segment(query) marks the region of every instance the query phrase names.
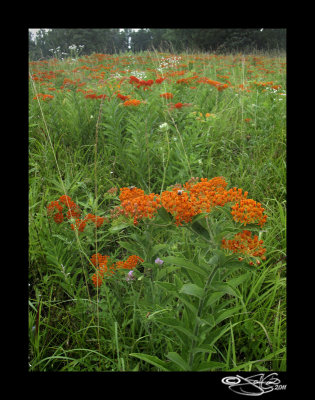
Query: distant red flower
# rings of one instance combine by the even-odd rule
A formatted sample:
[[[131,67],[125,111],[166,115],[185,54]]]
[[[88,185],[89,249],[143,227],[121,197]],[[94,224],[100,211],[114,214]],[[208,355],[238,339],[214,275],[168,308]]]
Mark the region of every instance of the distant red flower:
[[[157,78],[155,81],[157,84],[161,84],[166,78],[159,77],[161,78]]]
[[[126,95],[126,96],[119,93],[117,94],[117,98],[118,98],[124,101],[128,100],[130,96]]]
[[[164,93],[160,94],[160,98],[161,97],[168,99],[172,99],[174,97],[172,93]]]
[[[90,221],[94,223],[96,227],[100,227],[103,223],[104,222],[104,218],[102,217],[96,216],[92,214],[87,214],[85,218],[83,219],[86,221]]]
[[[76,219],[75,224],[76,225],[72,224],[71,225],[71,229],[73,230],[77,229],[79,232],[83,232],[86,225],[86,221],[80,219]]]
[[[128,100],[123,103],[124,106],[139,106],[141,102],[142,101],[135,99],[131,99],[133,100]]]

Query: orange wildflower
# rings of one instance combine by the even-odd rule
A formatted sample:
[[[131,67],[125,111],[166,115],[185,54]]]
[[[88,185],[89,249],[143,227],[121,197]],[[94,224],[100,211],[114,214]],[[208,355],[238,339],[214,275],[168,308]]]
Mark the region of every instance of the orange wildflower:
[[[137,266],[138,262],[141,262],[141,264],[144,260],[140,257],[136,255],[130,255],[126,261],[118,261],[116,264],[116,268],[119,269],[127,269],[132,270]]]
[[[83,232],[85,228],[86,224],[86,221],[81,219],[76,219],[75,224],[71,224],[71,229],[73,230],[77,229],[79,232]]]
[[[126,261],[118,261],[112,264],[109,264],[110,257],[106,255],[104,256],[98,253],[92,255],[91,261],[96,268],[96,272],[92,275],[92,281],[95,287],[100,287],[103,282],[104,276],[110,276],[114,275],[116,270],[122,269],[126,269],[131,270],[135,269],[138,263],[144,261],[140,256],[134,255],[129,256]]]
[[[166,191],[162,192],[161,197],[161,203],[167,212],[171,213],[175,218],[175,222],[177,226],[182,224],[182,222],[189,223],[195,214],[196,215],[195,209],[190,201],[188,193],[180,189],[174,188],[173,187],[172,191]]]
[[[114,266],[112,265],[108,266],[109,256],[106,255],[104,256],[98,253],[92,255],[91,260],[91,261],[96,268],[96,273],[94,273],[92,277],[92,281],[95,287],[99,287],[102,283],[105,275],[109,276],[114,274]]]
[[[117,94],[117,98],[118,98],[124,101],[128,100],[130,96],[129,95],[125,96],[119,93]]]
[[[172,99],[174,97],[172,93],[164,93],[159,95],[161,96],[159,97],[162,97],[168,99]]]
[[[161,84],[166,78],[159,77],[161,78],[157,78],[155,81],[157,84]]]
[[[61,223],[64,219],[62,211],[63,211],[63,206],[57,201],[51,201],[47,207],[47,210],[48,216],[52,216],[54,220],[57,224]]]
[[[251,199],[242,199],[230,208],[232,208],[231,213],[235,221],[242,223],[246,226],[246,224],[253,223],[257,223],[262,227],[265,223],[267,219],[267,215],[263,215],[264,209],[261,204]]]
[[[92,214],[87,214],[85,218],[84,219],[86,222],[90,221],[94,223],[96,227],[100,227],[103,223],[105,219],[102,217],[96,216]]]
[[[87,98],[96,99],[97,97],[97,95],[95,94],[88,94],[83,97]]]
[[[120,194],[121,208],[125,216],[134,218],[134,225],[137,225],[138,219],[149,218],[151,219],[156,214],[157,210],[160,206],[160,196],[153,193],[146,195],[143,190],[139,189],[135,187],[129,188],[120,188],[121,193]]]
[[[141,102],[140,100],[134,99],[130,99],[132,100],[128,100],[123,103],[124,106],[139,106]]]
[[[263,246],[263,240],[258,240],[258,236],[256,234],[252,239],[252,232],[247,230],[243,230],[242,232],[236,234],[232,240],[228,240],[224,238],[222,240],[222,248],[232,251],[232,252],[254,257],[259,257],[263,260],[267,259],[264,254],[265,254],[266,250]],[[240,257],[240,261],[244,258]]]
[[[81,213],[81,211],[78,205],[74,202],[72,200],[69,196],[65,195],[62,195],[59,199],[59,201],[65,205],[68,209],[66,216],[68,219],[72,218],[76,218],[80,217]]]

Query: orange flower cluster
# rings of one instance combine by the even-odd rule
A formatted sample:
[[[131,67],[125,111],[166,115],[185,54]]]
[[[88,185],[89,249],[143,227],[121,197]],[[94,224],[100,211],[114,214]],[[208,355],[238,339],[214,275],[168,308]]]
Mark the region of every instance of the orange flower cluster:
[[[130,80],[129,83],[133,83],[137,84],[137,88],[141,88],[139,87],[144,86],[144,89],[146,89],[154,83],[155,82],[151,79],[146,81],[145,80],[141,80],[134,76],[130,76]]]
[[[162,97],[168,99],[172,99],[174,97],[172,93],[164,93],[159,95],[161,96],[159,97]]]
[[[80,232],[83,232],[88,222],[92,222],[97,228],[101,226],[104,222],[105,218],[93,215],[94,214],[87,214],[84,219],[80,219],[81,213],[80,207],[67,195],[63,195],[56,201],[50,202],[47,208],[48,215],[53,217],[54,221],[59,224],[64,221],[64,216],[69,220],[72,218],[76,218],[75,223],[70,225],[72,230],[76,229]],[[68,211],[64,214],[66,208]]]
[[[109,256],[106,255],[104,256],[98,253],[92,255],[91,260],[91,261],[96,268],[96,273],[94,273],[92,277],[92,281],[95,287],[99,287],[103,283],[104,275],[109,276],[114,274],[114,266],[112,265],[108,266]]]
[[[145,261],[140,257],[136,255],[130,255],[126,261],[118,261],[115,263],[109,264],[110,257],[106,255],[102,255],[98,253],[92,255],[91,261],[96,268],[96,273],[94,273],[92,277],[92,281],[95,287],[100,287],[103,282],[104,276],[110,276],[114,275],[117,270],[122,269],[134,270],[139,262]]]
[[[105,218],[93,215],[94,214],[87,214],[84,219],[78,219],[75,221],[75,225],[73,224],[71,224],[71,229],[75,231],[75,227],[79,232],[83,232],[85,228],[87,223],[90,222],[94,223],[95,227],[99,227],[104,223],[105,219]]]
[[[68,219],[78,217],[81,215],[81,211],[78,205],[72,201],[72,200],[69,196],[65,195],[63,195],[56,201],[51,201],[47,207],[47,209],[48,215],[53,217],[54,221],[59,224],[59,223],[63,222],[64,218],[64,213],[63,215],[64,208],[65,206],[68,210],[65,217]]]
[[[242,199],[230,208],[232,208],[231,213],[235,221],[242,223],[245,225],[251,223],[260,225],[262,227],[265,223],[267,219],[267,215],[263,215],[264,209],[261,204],[251,199]]]
[[[189,77],[180,79],[175,82],[178,84],[190,84],[191,82],[192,81],[198,78],[198,76],[192,76],[194,77]]]
[[[137,266],[138,262],[143,262],[144,260],[140,257],[136,255],[130,255],[126,261],[120,261],[116,262],[116,268],[119,269],[124,269],[133,270]]]
[[[180,103],[172,104],[173,103],[169,104],[169,108],[172,109],[177,108],[175,109],[179,109],[183,107],[188,107],[192,105],[192,103],[184,103],[178,102]]]
[[[80,217],[81,213],[81,211],[78,205],[74,202],[72,200],[69,196],[65,195],[64,195],[59,198],[59,201],[65,205],[68,209],[68,211],[66,215],[68,219],[73,218]]]
[[[98,95],[94,94],[88,94],[84,96],[85,98],[98,99],[103,99],[107,98],[107,95],[103,94]]]
[[[51,201],[47,207],[47,211],[49,216],[53,216],[54,221],[58,224],[62,222],[63,222],[64,219],[62,211],[63,211],[63,206],[58,203],[60,202],[56,201]]]
[[[151,219],[156,214],[157,210],[160,206],[160,196],[153,193],[146,195],[143,190],[133,187],[129,188],[125,187],[120,189],[120,195],[121,207],[125,216],[134,218],[134,225],[137,225],[138,219],[149,218]]]
[[[182,225],[182,222],[189,223],[194,216],[199,214],[199,213],[212,211],[214,207],[224,205],[235,198],[235,192],[231,189],[230,191],[226,191],[227,182],[221,177],[216,177],[208,181],[208,178],[201,178],[201,182],[196,182],[199,178],[193,178],[183,185],[184,190],[178,189],[178,187],[173,187],[171,191],[164,191],[161,195],[161,203],[163,207],[175,217],[176,225]]]
[[[73,230],[77,229],[79,232],[83,232],[86,226],[86,221],[81,219],[76,219],[75,224],[76,225],[72,224],[71,225],[71,229]]]
[[[39,98],[40,98],[45,101],[48,99],[51,99],[55,97],[52,95],[40,93],[34,97],[32,98],[35,100]]]
[[[135,226],[141,218],[153,218],[159,207],[164,207],[166,211],[172,214],[175,218],[175,222],[177,226],[183,223],[189,223],[193,217],[203,212],[208,213],[212,211],[217,207],[221,207],[228,203],[231,203],[231,214],[236,222],[246,223],[256,223],[263,226],[267,219],[267,215],[263,214],[264,210],[259,203],[251,199],[247,199],[248,192],[238,188],[234,187],[228,190],[226,189],[227,183],[223,177],[215,177],[211,179],[201,178],[200,183],[198,178],[192,178],[182,186],[181,184],[173,185],[170,190],[163,191],[160,196],[153,193],[146,195],[143,190],[135,187],[125,188],[120,189],[120,196],[121,206],[116,208],[112,214],[113,219],[119,215],[123,215],[134,218]]]
[[[85,221],[90,221],[94,223],[96,227],[100,227],[103,223],[105,219],[102,217],[96,216],[92,214],[87,214],[85,218]]]
[[[221,91],[227,88],[228,88],[228,84],[224,84],[220,82],[213,80],[210,79],[205,77],[202,77],[196,82],[201,83],[206,83],[211,85],[217,88],[218,91]]]
[[[157,84],[161,84],[166,78],[159,77],[161,78],[157,78],[155,81]]]
[[[130,97],[131,96],[127,95],[126,96],[119,93],[117,94],[117,98],[118,98],[124,101],[128,100]]]
[[[263,246],[263,240],[258,240],[258,236],[256,234],[252,239],[252,232],[247,230],[243,230],[242,232],[236,234],[232,240],[222,239],[222,248],[232,251],[234,253],[238,253],[242,254],[246,256],[258,257],[262,260],[266,259],[265,255],[266,250]],[[242,258],[239,259],[242,260]]]
[[[189,223],[195,214],[196,216],[195,210],[190,200],[188,193],[176,188],[173,188],[172,191],[166,191],[162,192],[161,197],[161,203],[165,210],[175,216],[176,225],[182,225],[182,222]]]
[[[134,99],[130,99],[132,100],[127,100],[122,104],[125,106],[139,106],[141,102],[140,100]]]

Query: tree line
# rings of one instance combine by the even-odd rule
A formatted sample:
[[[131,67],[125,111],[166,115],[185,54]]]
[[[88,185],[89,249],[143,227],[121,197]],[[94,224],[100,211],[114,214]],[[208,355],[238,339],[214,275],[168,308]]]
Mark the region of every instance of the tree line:
[[[122,29],[78,29],[69,29],[59,28],[57,29],[40,29],[34,37],[29,33],[29,56],[30,60],[36,60],[54,57],[62,58],[74,55],[88,55],[94,53],[116,54],[124,52],[139,52],[149,50],[165,51],[174,53],[188,51],[225,53],[230,52],[250,52],[254,50],[260,51],[281,50],[286,50],[286,29],[260,29],[256,28],[246,29],[239,28],[235,29],[176,29],[160,28],[156,29],[144,28],[136,31],[130,28]]]

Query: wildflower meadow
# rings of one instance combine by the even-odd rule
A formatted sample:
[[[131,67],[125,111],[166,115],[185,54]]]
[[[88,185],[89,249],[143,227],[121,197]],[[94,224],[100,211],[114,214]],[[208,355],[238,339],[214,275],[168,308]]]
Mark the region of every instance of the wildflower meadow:
[[[144,52],[135,53],[75,55],[29,62],[29,134],[28,138],[29,184],[28,319],[29,327],[28,371],[118,372],[127,371],[286,371],[286,56],[280,53],[234,54]]]

